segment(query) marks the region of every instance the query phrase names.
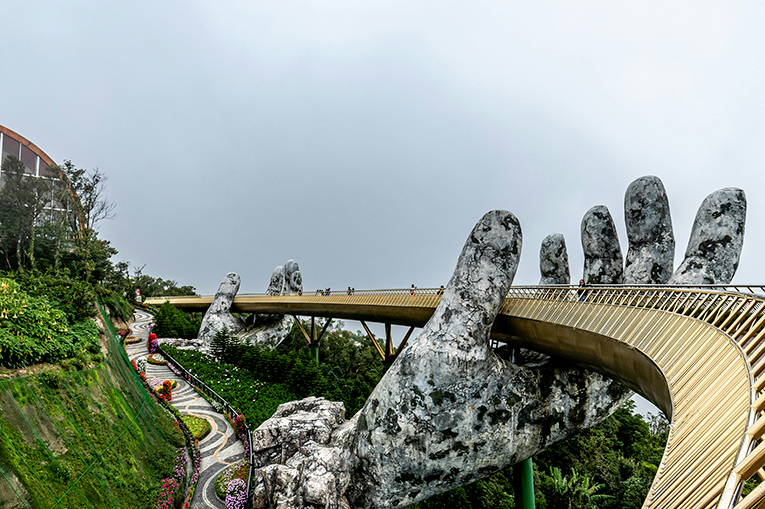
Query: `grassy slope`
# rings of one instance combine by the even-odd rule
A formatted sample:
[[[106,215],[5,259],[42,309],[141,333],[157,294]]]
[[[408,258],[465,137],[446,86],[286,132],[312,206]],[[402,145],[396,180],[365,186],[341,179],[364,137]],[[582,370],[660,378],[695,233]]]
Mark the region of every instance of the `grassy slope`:
[[[63,508],[131,508],[149,507],[153,502],[161,478],[171,473],[176,448],[183,444],[170,419],[144,390],[113,333],[110,331],[109,358],[97,367],[89,370],[23,377],[0,382],[0,507]]]

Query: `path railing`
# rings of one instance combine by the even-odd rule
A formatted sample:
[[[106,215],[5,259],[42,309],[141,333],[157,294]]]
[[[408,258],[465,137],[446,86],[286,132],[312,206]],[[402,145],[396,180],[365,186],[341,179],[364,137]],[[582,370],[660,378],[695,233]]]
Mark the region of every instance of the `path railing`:
[[[181,376],[189,383],[196,387],[201,388],[206,397],[213,399],[222,406],[229,416],[235,416],[239,414],[233,406],[229,404],[226,400],[210,387],[185,368],[164,350],[158,345],[158,350],[161,355],[180,372]],[[247,443],[248,457],[250,466],[248,470],[248,476],[246,488],[247,494],[245,509],[250,509],[251,505],[252,485],[253,455],[252,439],[251,430],[245,421],[244,427]],[[235,418],[231,417],[232,421]]]

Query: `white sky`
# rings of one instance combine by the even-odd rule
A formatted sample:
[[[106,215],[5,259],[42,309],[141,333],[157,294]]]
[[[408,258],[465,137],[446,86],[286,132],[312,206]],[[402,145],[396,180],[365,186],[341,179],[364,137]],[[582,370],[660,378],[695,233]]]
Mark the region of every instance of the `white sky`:
[[[484,212],[497,207],[515,212],[523,225],[525,246],[516,284],[534,284],[539,280],[538,253],[542,238],[553,232],[565,234],[575,281],[583,269],[578,225],[591,205],[607,204],[619,228],[624,253],[623,194],[630,181],[645,174],[657,174],[668,188],[680,263],[697,207],[708,193],[727,186],[743,187],[749,200],[747,230],[737,283],[765,283],[758,266],[765,253],[763,216],[765,136],[765,6],[760,2],[501,2],[215,1],[116,2],[27,0],[7,3],[0,12],[3,73],[0,82],[0,123],[31,139],[57,161],[71,159],[78,167],[98,167],[109,175],[108,197],[117,203],[117,218],[102,225],[101,231],[133,266],[146,264],[146,272],[212,293],[229,270],[242,275],[242,291],[258,292],[266,289],[272,268],[292,257],[299,262],[306,288],[437,286],[447,282],[468,232]]]

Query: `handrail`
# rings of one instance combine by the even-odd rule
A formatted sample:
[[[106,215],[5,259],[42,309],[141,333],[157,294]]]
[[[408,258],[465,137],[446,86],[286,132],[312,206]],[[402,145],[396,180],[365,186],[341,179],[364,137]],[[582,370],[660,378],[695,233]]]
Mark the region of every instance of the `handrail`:
[[[158,345],[157,349],[162,356],[177,369],[182,372],[182,376],[190,383],[194,386],[201,387],[209,397],[210,394],[228,411],[229,415],[235,416],[240,414],[224,398],[186,369],[177,361]],[[249,459],[250,466],[248,470],[247,491],[247,497],[245,505],[245,509],[250,509],[251,505],[252,485],[253,457],[253,452],[251,431],[246,421],[244,426],[248,443]]]
[[[765,285],[728,284],[674,285],[658,284],[654,285],[638,284],[620,284],[618,285],[587,285],[583,287],[576,285],[526,285],[512,286],[509,292],[519,289],[571,289],[578,290],[583,288],[590,289],[596,289],[607,288],[611,289],[672,290],[711,290],[749,294],[765,298]],[[238,293],[235,297],[270,297],[319,296],[385,295],[439,295],[443,293],[443,288],[403,288],[354,290],[318,290],[312,291],[271,293],[265,292]],[[161,302],[172,299],[211,299],[216,295],[189,295],[187,296],[155,296],[147,298],[145,302]]]

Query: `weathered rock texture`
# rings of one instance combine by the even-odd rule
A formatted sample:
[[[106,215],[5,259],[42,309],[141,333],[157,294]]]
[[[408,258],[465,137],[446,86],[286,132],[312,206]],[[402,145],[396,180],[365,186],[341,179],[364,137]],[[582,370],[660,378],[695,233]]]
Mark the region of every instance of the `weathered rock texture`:
[[[541,274],[540,285],[567,285],[571,282],[568,257],[564,236],[561,234],[553,234],[546,237],[541,244],[540,253],[540,268]]]
[[[253,507],[279,507],[368,508],[401,507],[491,474],[524,459],[581,428],[595,424],[617,409],[630,394],[623,386],[581,369],[554,365],[544,360],[531,367],[516,365],[497,356],[490,348],[489,332],[516,271],[522,243],[519,221],[510,212],[494,211],[486,214],[471,232],[438,307],[420,335],[404,349],[357,415],[334,430],[330,441],[324,442],[327,423],[340,424],[336,418],[320,417],[328,412],[324,406],[307,409],[316,402],[307,402],[303,408],[314,417],[300,417],[299,424],[283,422],[286,412],[280,412],[255,432],[269,438],[260,441],[257,450],[263,464],[253,472],[258,484]],[[316,420],[320,429],[305,431]]]
[[[583,278],[587,284],[622,284],[624,280],[623,267],[623,260],[617,233],[613,220],[607,207],[600,205],[592,208],[585,214],[581,224],[581,238],[584,255],[584,267]]]
[[[302,277],[297,263],[293,260],[288,260],[284,267],[285,273],[284,292],[289,293],[300,293],[303,291],[302,282]]]
[[[654,176],[644,176],[632,182],[625,193],[624,206],[625,221],[629,245],[625,263],[624,282],[628,284],[666,284],[672,276],[675,250],[675,243],[668,200],[664,186],[660,179]]]
[[[743,243],[747,203],[743,190],[736,188],[725,188],[712,193],[704,199],[696,215],[684,260],[670,280],[670,284],[726,284],[731,281],[737,269]]]
[[[345,409],[342,403],[331,402],[321,398],[309,398],[280,405],[274,415],[260,426],[253,434],[254,469],[253,476],[253,507],[257,508],[338,507],[349,507],[344,495],[350,481],[350,468],[347,451],[329,445],[333,433],[344,420]]]
[[[291,330],[294,321],[291,316],[281,315],[266,315],[272,320],[268,321],[264,319],[261,323],[260,319],[265,315],[259,315],[257,324],[240,336],[241,343],[251,345],[257,345],[265,347],[274,348],[280,344],[284,340]]]
[[[271,277],[267,293],[274,295],[281,294],[284,283],[284,266],[280,265],[274,269]]]
[[[238,274],[232,272],[227,274],[217,291],[212,304],[208,309],[203,319],[198,336],[199,339],[209,342],[214,338],[217,332],[226,328],[230,334],[237,334],[244,330],[244,324],[241,319],[232,315],[230,311],[233,300],[237,293],[240,285],[240,278]]]

